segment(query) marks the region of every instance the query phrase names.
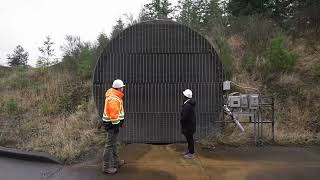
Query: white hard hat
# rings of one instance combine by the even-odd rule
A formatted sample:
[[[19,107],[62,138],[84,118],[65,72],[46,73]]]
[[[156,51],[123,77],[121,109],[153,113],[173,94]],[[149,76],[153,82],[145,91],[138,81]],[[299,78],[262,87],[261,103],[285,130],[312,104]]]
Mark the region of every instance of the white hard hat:
[[[188,98],[192,98],[192,91],[189,89],[187,89],[183,91],[184,96],[186,96]]]
[[[114,80],[114,81],[112,85],[113,88],[120,88],[125,87],[125,86],[122,80],[118,79]]]

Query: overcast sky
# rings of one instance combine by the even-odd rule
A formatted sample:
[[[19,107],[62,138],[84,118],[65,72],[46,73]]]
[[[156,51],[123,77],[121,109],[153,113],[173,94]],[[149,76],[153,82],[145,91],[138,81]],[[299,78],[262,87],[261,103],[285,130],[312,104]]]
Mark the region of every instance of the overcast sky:
[[[123,14],[131,14],[135,17],[137,17],[144,4],[149,2],[149,0],[0,0],[0,65],[7,65],[7,54],[12,53],[14,48],[20,44],[29,54],[29,60],[28,64],[35,66],[39,54],[38,47],[40,47],[46,36],[49,35],[52,37],[57,58],[61,57],[60,47],[64,42],[65,35],[74,35],[78,36],[85,41],[95,41],[100,32],[105,32],[108,36],[116,20],[120,17],[124,17]],[[171,0],[174,5],[179,0]]]

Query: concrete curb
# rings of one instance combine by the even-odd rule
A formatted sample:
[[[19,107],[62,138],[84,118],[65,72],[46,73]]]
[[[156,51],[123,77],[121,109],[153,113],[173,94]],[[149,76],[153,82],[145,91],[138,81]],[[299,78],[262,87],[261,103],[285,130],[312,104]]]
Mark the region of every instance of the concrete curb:
[[[39,152],[26,152],[16,149],[1,147],[0,145],[0,156],[2,156],[17,159],[30,161],[45,162],[50,163],[63,164],[61,161],[56,158],[53,157],[47,153]]]

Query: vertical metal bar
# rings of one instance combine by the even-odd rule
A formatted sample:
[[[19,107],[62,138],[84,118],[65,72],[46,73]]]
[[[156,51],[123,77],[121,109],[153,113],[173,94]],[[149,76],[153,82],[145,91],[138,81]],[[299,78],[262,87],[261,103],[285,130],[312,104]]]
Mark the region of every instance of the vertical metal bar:
[[[146,35],[146,31],[148,27],[147,28],[147,24],[142,24],[140,32],[141,32],[141,39],[142,37],[141,42],[141,50],[142,48],[141,53],[145,54],[143,53],[145,53],[147,48],[146,44],[147,40]]]
[[[194,53],[194,48],[193,44],[194,44],[193,30],[192,29],[188,27],[188,38],[190,43],[188,52],[193,53]]]
[[[136,110],[135,105],[135,85],[136,87],[135,83],[132,83],[130,96],[131,100],[131,113],[130,111],[132,119],[131,120],[131,126],[132,132],[131,130],[131,135],[130,139],[132,143],[134,140],[136,130],[135,127],[135,113],[133,112],[137,112],[134,110]]]
[[[125,81],[124,77],[123,76],[123,72],[122,63],[124,58],[124,54],[122,53],[120,53],[118,57],[119,57],[118,62],[119,60],[118,64],[119,68],[118,77],[119,78]],[[123,52],[123,48],[121,48],[122,50]]]
[[[135,58],[133,62],[134,64],[133,71],[134,69],[133,73],[134,72],[133,74],[134,78],[134,82],[136,82],[138,86],[139,82],[140,84],[139,78],[140,80],[140,72],[141,74],[139,66],[140,53],[135,56],[133,57]]]
[[[133,49],[132,47],[133,52],[137,53],[137,45],[138,41],[137,36],[138,38],[137,34],[138,35],[137,31],[137,27],[140,25],[138,24],[132,27],[132,35],[133,39],[132,43],[134,43],[132,45]]]
[[[207,77],[205,82],[205,87],[206,85],[205,91],[206,89],[206,94],[208,94],[209,95],[206,99],[206,106],[207,108],[206,113],[210,113],[212,112],[211,107],[211,100],[210,100],[212,96],[210,96],[210,92],[211,87],[210,86],[209,81],[206,80],[209,79],[209,77]],[[202,54],[201,63],[204,63],[205,65],[205,70],[207,70],[209,69],[210,72],[210,62],[209,64],[205,54]],[[209,120],[207,120],[205,122],[206,126],[205,128],[205,132],[206,136],[208,134]],[[207,76],[209,76],[209,72],[208,71],[204,71],[207,72],[206,75]],[[207,119],[207,115],[204,117]]]
[[[275,116],[274,111],[274,99],[272,96],[272,139],[274,143],[275,139],[275,133],[274,129],[275,131],[274,127],[275,121],[274,116],[275,118],[274,114]]]
[[[177,107],[176,109],[177,103],[177,98],[179,94],[175,94],[174,99],[174,104],[173,102],[174,106],[174,109],[173,107],[174,111],[173,117],[174,123],[174,128],[172,129],[176,129],[178,127],[177,124],[176,112],[177,110],[176,111]],[[174,88],[173,86],[174,90],[173,89],[174,93],[177,93],[177,86],[174,82]],[[173,137],[175,141],[177,141],[177,137],[176,134],[178,133],[174,133]]]
[[[111,77],[111,79],[115,79],[115,75],[114,74],[115,70],[114,63],[115,65],[114,61],[115,55],[113,52],[113,54],[109,54],[111,55],[111,59],[113,59],[113,61],[110,60],[110,62],[111,66],[106,67],[110,69],[108,70],[112,73],[110,73]]]
[[[154,83],[159,83],[159,79],[158,72],[159,65],[157,64],[159,64],[159,60],[157,55],[153,54],[154,60]]]
[[[117,52],[114,52],[118,54],[122,53],[121,40],[122,33],[119,33],[116,38],[116,39],[118,42],[118,47],[114,50]]]
[[[135,26],[136,26],[138,25],[133,25],[130,29],[130,34],[129,32],[130,36],[130,41],[131,39],[130,44],[130,49],[129,47],[130,51],[129,50],[130,54],[135,52],[134,49],[135,37],[134,39],[135,35],[134,30]]]
[[[178,54],[176,53],[172,56],[174,56],[172,60],[173,60],[174,64],[173,73],[174,75],[173,82],[176,83],[178,82],[178,76],[179,72],[178,67],[179,66],[178,61]]]
[[[169,52],[170,41],[169,37],[170,39],[169,30],[169,25],[167,24],[165,24],[165,36],[166,34],[165,39],[165,47],[164,52],[170,53]]]
[[[183,36],[185,28],[184,29],[182,25],[179,25],[178,28],[179,35],[179,39],[178,44],[179,42],[178,46],[177,46],[180,52],[184,52],[183,49],[184,44],[183,43],[184,41]]]
[[[165,114],[166,112],[165,97],[168,97],[167,93],[166,84],[167,83],[162,83],[161,86],[163,97],[162,95],[161,102],[162,109],[161,118],[161,124],[160,128],[161,127],[160,131],[162,136],[165,134],[166,134],[166,128],[167,130],[165,122],[166,120],[166,114]],[[166,141],[167,137],[166,138],[165,136],[164,141]]]
[[[144,85],[146,82],[146,78],[148,70],[147,69],[147,65],[146,56],[144,53],[142,56],[142,64],[141,62],[142,66],[142,71],[141,69],[142,75],[142,81]]]
[[[155,136],[156,137],[157,134],[156,133],[157,125],[156,127],[157,121],[157,112],[156,114],[158,107],[157,109],[158,105],[158,101],[157,88],[156,83],[152,84],[153,89],[152,87],[154,94],[153,93],[155,105],[154,108],[154,113],[155,111],[154,116],[154,121],[152,122],[153,124],[154,129],[153,130],[153,134],[152,138],[153,140]]]
[[[259,107],[258,109],[258,113],[259,117],[257,118],[259,118],[260,128],[260,133],[259,137],[260,135],[259,140],[259,145],[263,145],[261,144],[262,140],[262,129],[263,131],[262,126],[263,126],[261,116],[261,112]]]
[[[136,142],[138,142],[140,138],[139,138],[138,134],[139,132],[138,128],[139,129],[138,125],[140,120],[139,121],[139,117],[138,117],[140,112],[139,103],[138,95],[139,87],[139,83],[137,82],[135,86],[135,91],[134,95],[135,99],[134,97],[135,101],[134,99],[135,109],[137,109],[133,112],[135,112],[135,123],[134,128],[135,126],[135,131],[134,135],[135,134],[134,138]]]
[[[99,59],[96,66],[97,66],[96,69],[95,74],[97,78],[97,79],[94,80],[94,82],[102,83],[100,82],[102,82],[101,75],[102,71],[101,73],[102,69],[102,64],[101,66],[102,59]]]
[[[162,84],[164,85],[164,88],[163,88],[165,92],[164,94],[166,95],[162,98],[163,100],[164,110],[163,117],[164,129],[162,129],[163,133],[164,131],[167,136],[168,134],[168,129],[169,131],[167,115],[168,111],[168,106],[169,104],[167,102],[169,98],[170,98],[168,93],[169,89],[168,88],[168,84],[166,83]],[[169,138],[170,140],[170,137]]]
[[[177,54],[176,57],[177,55],[177,60],[176,58],[177,64],[177,68],[176,66],[177,70],[176,72],[177,74],[176,82],[181,82],[180,75],[181,77],[181,67],[180,58],[181,54]]]
[[[257,143],[257,138],[256,125],[256,113],[254,110],[254,139],[256,145]]]
[[[200,38],[200,52],[203,53],[204,51],[204,38],[202,35]]]
[[[161,89],[159,82],[157,85],[156,83],[157,98],[157,104],[158,102],[157,107],[157,112],[160,112],[161,103],[160,100],[161,97],[160,92],[160,87]],[[160,117],[159,119],[159,115],[161,114],[157,113],[157,120],[156,124],[159,125]],[[156,131],[156,136],[154,137],[160,137],[158,136],[159,128],[158,130],[159,126],[157,126]]]
[[[167,54],[162,54],[163,56],[163,70],[164,68],[163,73],[163,79],[164,83],[168,83],[167,76],[168,76],[167,61]]]
[[[103,78],[103,74],[105,71],[105,67],[106,63],[107,63],[105,59],[104,59],[99,63],[100,69],[99,67],[100,72],[99,73],[99,82],[101,82],[105,83],[105,79]]]
[[[157,37],[156,46],[157,44],[156,53],[160,53],[161,52],[161,48],[163,39],[162,40],[163,36],[162,38],[163,35],[161,29],[161,25],[160,23],[156,23],[156,27],[154,31],[155,31],[157,35],[156,39]]]

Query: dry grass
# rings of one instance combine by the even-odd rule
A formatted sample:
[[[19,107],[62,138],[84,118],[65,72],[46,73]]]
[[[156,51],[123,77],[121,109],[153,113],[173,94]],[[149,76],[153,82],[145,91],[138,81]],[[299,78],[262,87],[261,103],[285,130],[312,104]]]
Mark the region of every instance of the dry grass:
[[[93,101],[91,100],[85,110],[81,110],[74,113],[67,117],[54,118],[49,120],[44,118],[24,123],[22,129],[22,133],[32,138],[24,139],[19,146],[22,149],[47,152],[63,160],[72,161],[83,153],[89,150],[92,145],[99,144],[103,143],[103,134],[96,129],[95,122],[96,120]],[[31,130],[33,129],[36,130],[34,134]]]
[[[237,128],[235,124],[231,123],[226,125],[224,130],[223,133],[216,136],[216,134],[213,134],[202,140],[201,139],[201,144],[206,145],[221,145],[234,146],[253,145],[255,140],[254,137],[254,125],[252,124],[242,124],[245,130],[244,132],[241,132],[238,127]],[[271,124],[264,124],[263,127],[263,140],[267,143],[273,143],[272,140],[272,128]]]
[[[76,79],[67,72],[61,72],[59,73],[50,71],[46,72],[42,72],[37,69],[29,69],[22,73],[15,71],[0,80],[1,87],[0,92],[1,96],[0,100],[0,104],[2,111],[0,111],[0,117],[9,117],[14,121],[21,121],[18,127],[12,127],[18,130],[7,133],[1,135],[1,145],[7,145],[10,141],[12,146],[31,151],[40,151],[47,152],[63,160],[71,161],[90,149],[90,146],[102,143],[104,139],[102,133],[96,129],[96,120],[97,120],[95,108],[92,98],[90,98],[90,91],[83,91],[91,88],[91,82],[77,83],[78,79]],[[5,109],[10,100],[16,101],[19,110],[14,116]],[[64,106],[61,102],[70,106],[70,98],[80,98],[74,102],[78,104],[71,104],[76,109],[72,112],[61,110]],[[21,87],[15,82],[21,82],[25,84]],[[85,96],[91,100],[88,101],[81,100]],[[65,113],[57,113],[58,110]],[[79,97],[77,92],[82,93]],[[19,124],[13,122],[14,126]],[[65,99],[67,97],[66,101],[60,101]]]
[[[302,85],[303,83],[300,79],[299,75],[298,75],[294,73],[288,74],[290,73],[282,73],[279,78],[277,84],[283,87],[297,87]]]
[[[298,55],[297,63],[292,73],[286,73],[278,74],[274,81],[268,85],[263,83],[260,71],[255,71],[252,73],[247,73],[245,70],[241,69],[240,63],[245,51],[240,47],[243,47],[243,38],[235,36],[231,36],[227,41],[232,49],[232,55],[237,65],[237,74],[234,74],[233,81],[244,86],[255,87],[259,89],[262,94],[274,96],[276,101],[275,107],[276,113],[276,130],[275,138],[277,143],[284,144],[314,144],[320,142],[319,134],[320,126],[320,93],[319,95],[320,84],[314,80],[317,75],[315,68],[317,64],[320,64],[319,53],[320,51],[310,50],[304,40],[300,40],[294,44],[290,43],[290,48],[294,53]],[[245,140],[253,136],[253,134],[245,134],[241,136],[237,131],[231,131],[227,128],[222,135],[217,141],[223,144],[247,144]],[[234,89],[243,93],[250,93],[250,91],[241,91],[238,89]],[[271,136],[271,132],[265,132],[268,138]],[[253,132],[253,128],[247,128],[249,132]]]
[[[278,128],[280,129],[276,131],[276,143],[283,145],[302,145],[319,144],[320,140],[320,133],[313,133],[309,131],[304,131],[296,130],[285,128]]]

